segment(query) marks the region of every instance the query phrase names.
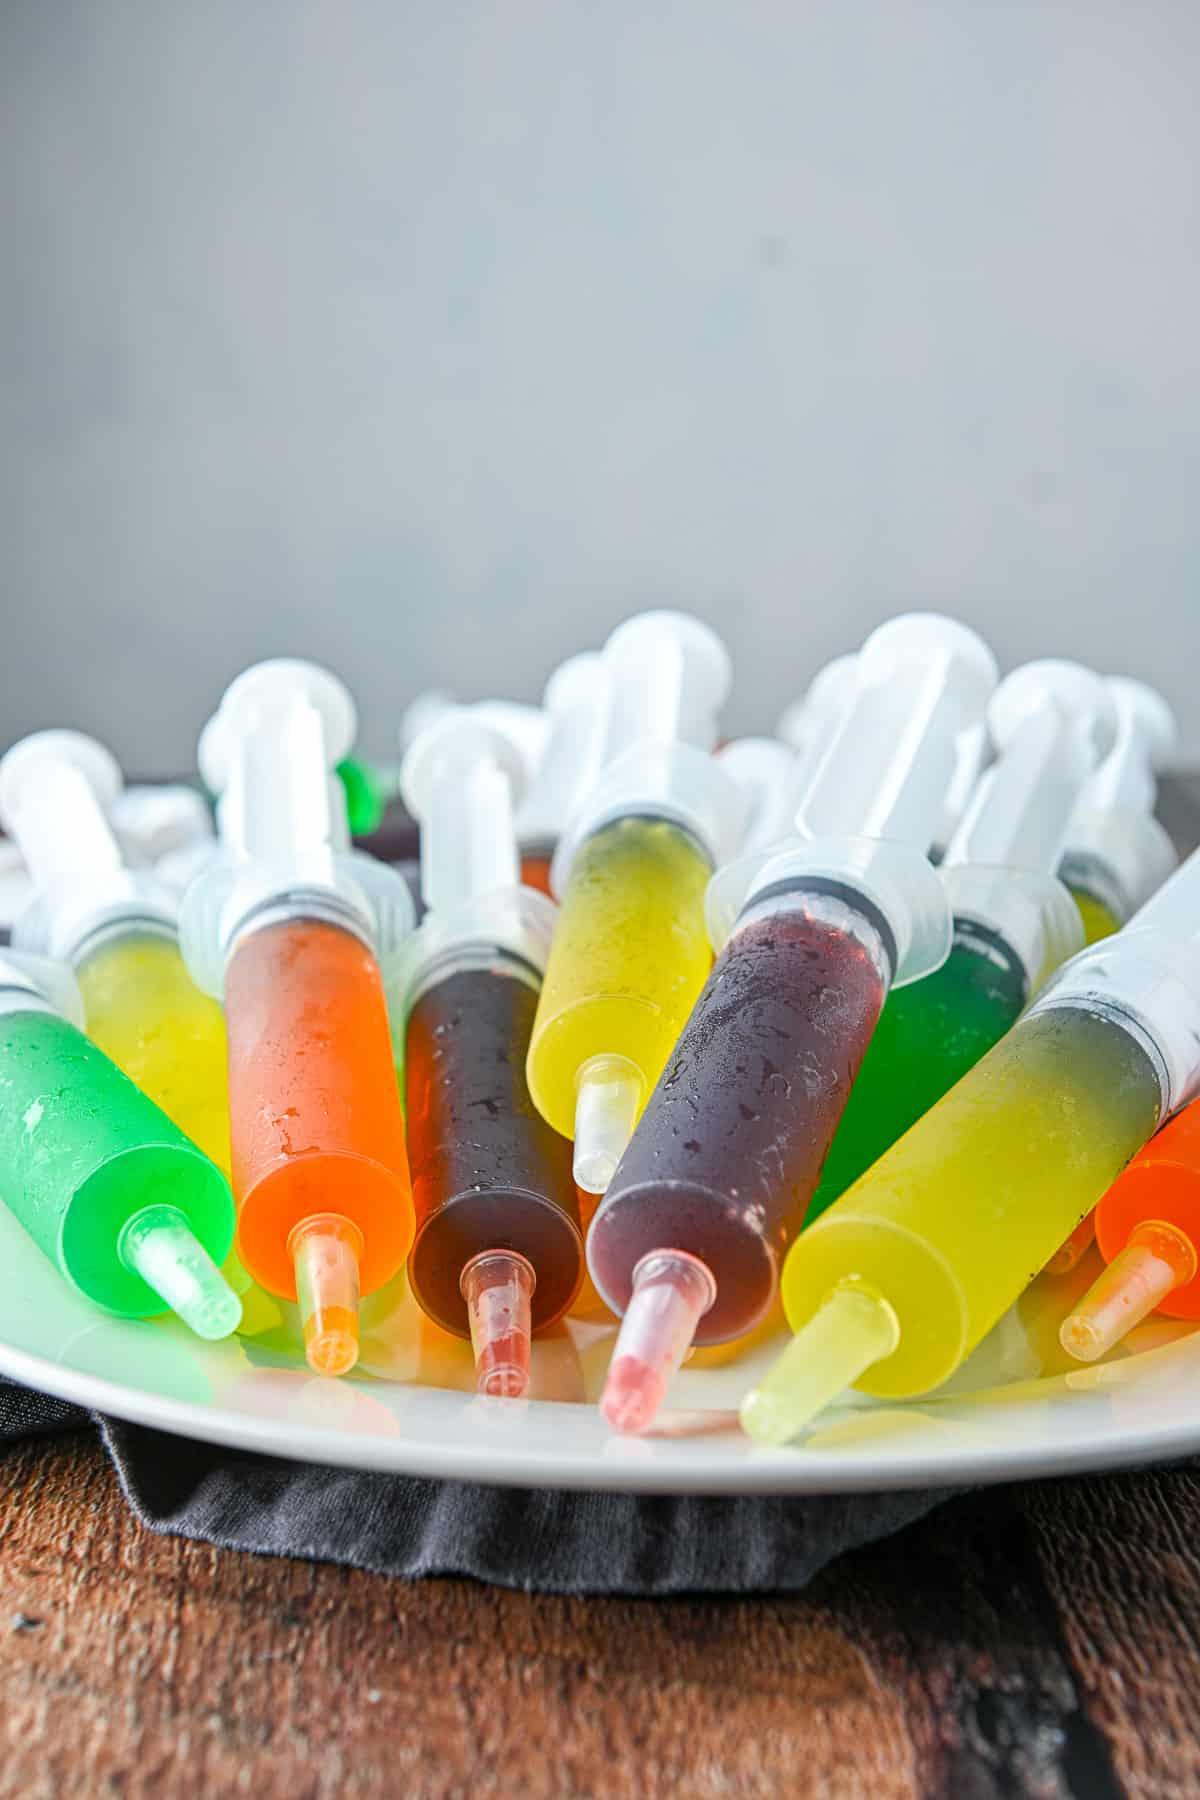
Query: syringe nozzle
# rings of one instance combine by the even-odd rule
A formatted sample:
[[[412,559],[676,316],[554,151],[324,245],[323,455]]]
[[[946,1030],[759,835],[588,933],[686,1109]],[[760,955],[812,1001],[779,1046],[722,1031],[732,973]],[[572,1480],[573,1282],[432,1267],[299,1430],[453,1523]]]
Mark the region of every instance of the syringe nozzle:
[[[1095,1239],[1095,1226],[1094,1213],[1089,1212],[1045,1265],[1044,1273],[1055,1275],[1068,1273],[1077,1266]]]
[[[292,1258],[307,1361],[315,1373],[325,1376],[343,1376],[355,1366],[359,1353],[358,1309],[360,1296],[359,1267],[364,1242],[356,1225],[338,1213],[313,1214],[299,1223],[290,1234],[288,1248]]]
[[[714,1303],[717,1291],[715,1279],[704,1262],[684,1251],[661,1250],[642,1257],[633,1272],[633,1292],[619,1332],[600,1405],[603,1416],[612,1429],[625,1433],[641,1433],[652,1424],[671,1380],[680,1367],[694,1337],[700,1319]]]
[[[1078,1360],[1092,1363],[1111,1350],[1175,1289],[1193,1280],[1197,1272],[1197,1253],[1191,1240],[1174,1226],[1158,1221],[1144,1221],[1134,1229],[1124,1249],[1114,1258],[1060,1328],[1060,1340],[1065,1350]]]
[[[158,1204],[144,1207],[125,1223],[117,1249],[123,1263],[142,1278],[174,1313],[200,1337],[211,1341],[226,1338],[237,1328],[242,1316],[241,1302],[191,1228],[183,1212],[174,1206]]]
[[[494,1397],[519,1398],[525,1394],[530,1380],[531,1340],[531,1301],[536,1281],[535,1271],[525,1257],[512,1250],[482,1251],[463,1268],[459,1288],[467,1305],[471,1341],[475,1359],[477,1392]]]
[[[575,1120],[573,1177],[578,1186],[588,1193],[604,1194],[634,1130],[643,1100],[644,1086],[640,1072],[627,1058],[615,1054],[591,1057],[579,1070]]]
[[[860,1282],[849,1280],[837,1283],[770,1370],[762,1383],[744,1398],[740,1415],[744,1431],[761,1443],[780,1446],[795,1437],[825,1407],[872,1366],[892,1353],[900,1343],[900,1326],[893,1307],[882,1294]]]

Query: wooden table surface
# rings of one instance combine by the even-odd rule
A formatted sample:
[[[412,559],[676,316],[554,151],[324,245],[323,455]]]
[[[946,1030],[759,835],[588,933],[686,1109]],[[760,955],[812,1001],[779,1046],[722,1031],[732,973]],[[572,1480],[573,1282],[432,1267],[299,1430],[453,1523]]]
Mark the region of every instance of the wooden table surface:
[[[1082,1796],[1200,1795],[1200,1473],[1187,1467],[991,1490],[954,1501],[893,1539],[843,1557],[799,1596],[639,1601],[528,1596],[459,1580],[403,1583],[340,1568],[230,1553],[145,1532],[131,1517],[99,1442],[86,1433],[22,1444],[0,1459],[0,1794],[26,1797],[254,1794],[257,1800],[387,1796],[755,1796]],[[1163,815],[1183,846],[1200,840],[1200,783],[1169,786]]]
[[[25,1796],[140,1795],[417,1796],[867,1796],[1167,1796],[1200,1794],[1200,1472],[1185,1468],[984,1491],[955,1501],[890,1541],[845,1556],[799,1596],[651,1601],[530,1596],[464,1581],[399,1582],[340,1568],[237,1554],[147,1532],[129,1515],[104,1452],[88,1433],[20,1445],[0,1461],[0,1680],[4,1739],[0,1793]]]

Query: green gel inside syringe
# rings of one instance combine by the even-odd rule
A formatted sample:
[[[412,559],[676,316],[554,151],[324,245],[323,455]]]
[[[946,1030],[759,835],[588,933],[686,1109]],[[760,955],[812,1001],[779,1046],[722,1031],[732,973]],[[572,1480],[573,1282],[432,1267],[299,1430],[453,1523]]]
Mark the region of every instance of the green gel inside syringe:
[[[946,963],[932,975],[890,994],[863,1061],[806,1217],[810,1225],[970,1070],[1012,1028],[1026,1001],[1026,981],[1023,966],[998,936],[967,921],[957,921],[954,946]]]
[[[369,836],[380,828],[386,809],[387,796],[375,771],[369,764],[355,757],[347,757],[337,764],[336,773],[342,784],[345,795],[348,823],[352,837]]]
[[[122,1318],[144,1318],[171,1309],[203,1338],[226,1337],[240,1321],[240,1303],[218,1269],[232,1246],[235,1218],[230,1186],[217,1168],[80,1030],[53,1012],[26,1008],[0,1013],[0,1196],[41,1250],[86,1298]]]

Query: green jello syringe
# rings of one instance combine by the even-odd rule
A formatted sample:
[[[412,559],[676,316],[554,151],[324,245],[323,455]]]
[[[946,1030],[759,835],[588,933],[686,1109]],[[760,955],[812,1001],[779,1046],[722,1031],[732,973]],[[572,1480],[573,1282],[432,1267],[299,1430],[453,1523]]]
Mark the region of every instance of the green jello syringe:
[[[78,994],[68,970],[46,960],[0,951],[0,1197],[40,1249],[78,1291],[113,1315],[142,1319],[171,1309],[202,1338],[217,1339],[231,1334],[240,1320],[241,1304],[219,1270],[233,1243],[234,1211],[229,1185],[219,1170],[72,1021],[80,1016]]]

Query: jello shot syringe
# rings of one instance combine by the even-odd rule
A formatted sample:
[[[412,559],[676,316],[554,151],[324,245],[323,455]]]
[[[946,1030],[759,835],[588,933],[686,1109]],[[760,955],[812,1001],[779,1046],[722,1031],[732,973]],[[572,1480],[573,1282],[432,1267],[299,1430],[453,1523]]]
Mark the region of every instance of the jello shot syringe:
[[[416,1213],[416,1235],[408,1264],[409,1283],[423,1311],[450,1332],[471,1337],[480,1392],[515,1398],[529,1382],[531,1335],[562,1317],[583,1279],[583,1246],[569,1143],[538,1114],[527,1089],[525,1067],[536,1004],[553,930],[555,907],[545,895],[519,884],[513,810],[525,778],[512,744],[476,707],[445,712],[409,747],[401,773],[405,801],[420,824],[425,918],[406,947],[399,1002],[405,1015],[408,1143]]]
[[[358,1358],[358,1300],[388,1281],[401,1267],[413,1237],[413,1213],[400,1100],[385,993],[385,974],[413,924],[412,901],[401,877],[370,857],[337,849],[345,825],[333,793],[333,770],[354,736],[354,706],[340,681],[313,665],[284,661],[251,667],[232,684],[205,733],[204,773],[219,792],[227,853],[190,887],[180,916],[183,948],[197,983],[224,1001],[229,1047],[229,1096],[239,1255],[250,1274],[270,1292],[299,1302],[308,1361],[319,1374],[344,1374]]]
[[[89,1037],[209,1156],[228,1172],[229,1148],[225,1026],[219,1007],[192,982],[178,944],[178,898],[147,868],[130,868],[108,816],[122,794],[122,774],[112,755],[96,741],[73,731],[44,731],[23,739],[0,760],[0,816],[22,849],[35,884],[33,903],[13,928],[15,945],[69,963],[80,987]]]
[[[147,1318],[169,1309],[202,1338],[217,1339],[232,1333],[242,1316],[240,1302],[219,1271],[233,1240],[234,1210],[228,1182],[216,1166],[81,1030],[82,1008],[73,978],[65,965],[13,951],[0,951],[0,1199],[69,1282],[94,1303],[123,1318]]]
[[[614,632],[603,649],[606,713],[602,773],[572,817],[556,851],[551,880],[561,905],[536,1014],[527,1067],[530,1095],[544,1118],[563,1136],[574,1139],[574,1178],[585,1191],[603,1192],[712,964],[704,918],[704,892],[712,871],[736,845],[743,804],[740,790],[706,750],[681,738],[715,716],[731,678],[727,654],[713,631],[685,614],[657,612],[634,616]]]

